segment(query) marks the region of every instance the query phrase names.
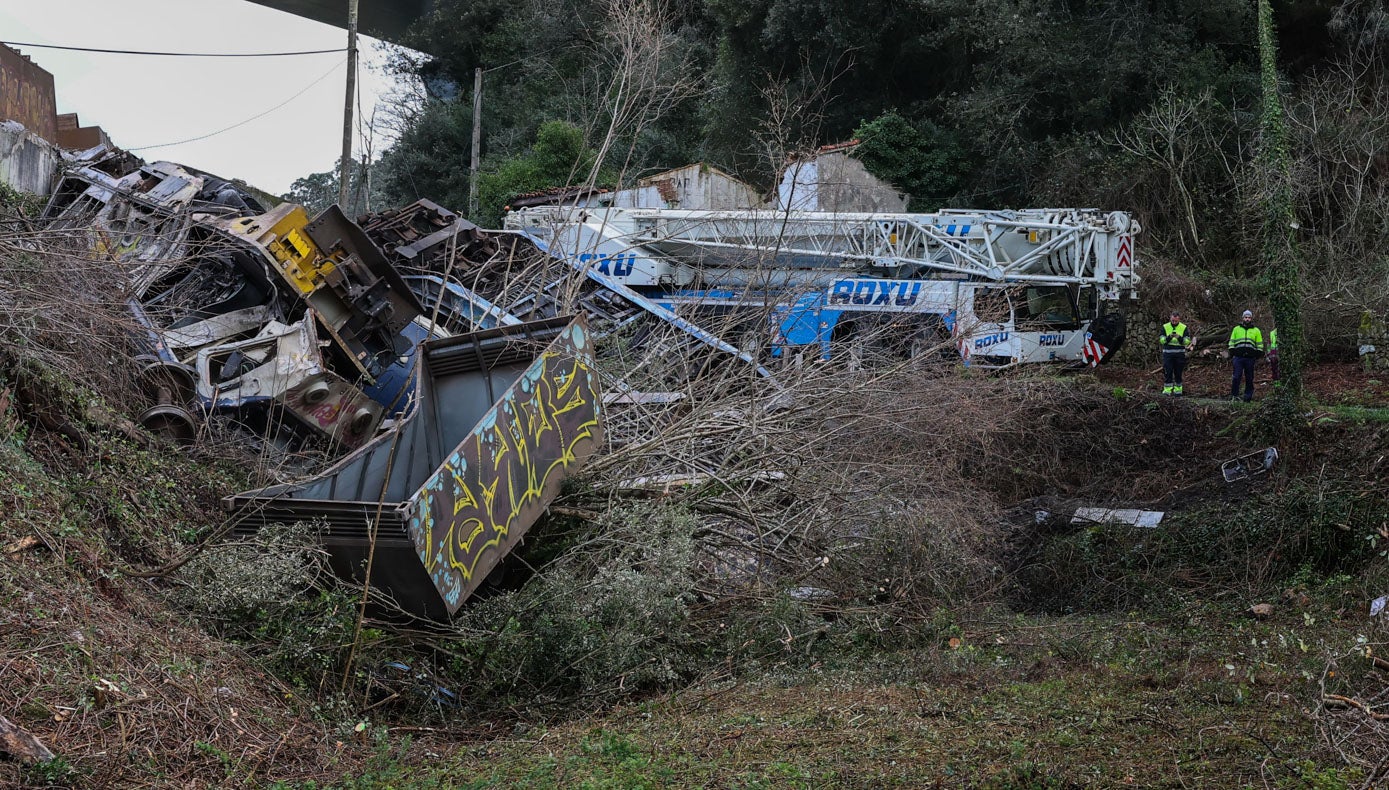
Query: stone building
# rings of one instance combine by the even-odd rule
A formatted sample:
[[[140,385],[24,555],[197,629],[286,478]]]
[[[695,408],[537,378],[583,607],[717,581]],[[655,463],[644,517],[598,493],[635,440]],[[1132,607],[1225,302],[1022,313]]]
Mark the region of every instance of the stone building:
[[[793,158],[784,169],[778,185],[776,208],[782,209],[852,213],[898,213],[906,211],[908,195],[869,173],[862,163],[850,155],[860,142],[854,141],[821,147],[812,155]]]

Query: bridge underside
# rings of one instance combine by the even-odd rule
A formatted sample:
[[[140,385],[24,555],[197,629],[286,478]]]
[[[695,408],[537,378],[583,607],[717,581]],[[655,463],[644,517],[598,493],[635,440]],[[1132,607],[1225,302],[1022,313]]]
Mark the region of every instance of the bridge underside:
[[[359,31],[363,34],[400,44],[404,34],[410,25],[428,13],[434,7],[434,0],[362,0],[359,4]],[[347,0],[249,0],[258,4],[345,29],[347,25]]]

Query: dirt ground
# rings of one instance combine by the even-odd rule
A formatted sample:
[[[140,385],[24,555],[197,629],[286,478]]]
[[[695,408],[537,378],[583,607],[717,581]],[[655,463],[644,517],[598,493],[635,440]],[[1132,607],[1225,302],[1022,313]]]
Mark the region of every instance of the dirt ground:
[[[1389,376],[1376,376],[1366,372],[1358,363],[1335,362],[1312,365],[1304,373],[1305,386],[1322,405],[1389,406]],[[1190,362],[1183,376],[1186,396],[1217,398],[1228,396],[1231,379],[1231,363],[1216,356],[1195,356]],[[1160,363],[1150,368],[1115,365],[1106,365],[1097,369],[1095,375],[1099,381],[1137,393],[1161,394],[1163,380]],[[1261,361],[1256,370],[1255,399],[1268,395],[1272,383],[1270,367]]]

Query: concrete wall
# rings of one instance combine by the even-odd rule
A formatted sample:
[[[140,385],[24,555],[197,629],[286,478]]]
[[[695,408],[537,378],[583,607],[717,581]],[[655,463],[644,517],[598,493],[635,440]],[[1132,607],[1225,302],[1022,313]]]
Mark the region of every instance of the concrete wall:
[[[600,195],[597,202],[616,207],[635,208],[675,208],[691,210],[728,210],[753,208],[760,205],[762,199],[751,186],[715,168],[697,163],[639,180],[635,188],[618,191],[609,197]]]
[[[54,82],[53,75],[33,63],[29,58],[6,46],[0,45],[0,120],[15,120],[48,142],[57,142]]]
[[[812,159],[793,162],[784,172],[778,188],[778,208],[798,210],[855,213],[900,213],[906,211],[907,196],[869,173],[861,162],[842,152],[832,152],[819,155]]]
[[[43,196],[50,194],[54,172],[60,160],[60,154],[54,146],[14,121],[0,122],[0,180],[17,190]]]

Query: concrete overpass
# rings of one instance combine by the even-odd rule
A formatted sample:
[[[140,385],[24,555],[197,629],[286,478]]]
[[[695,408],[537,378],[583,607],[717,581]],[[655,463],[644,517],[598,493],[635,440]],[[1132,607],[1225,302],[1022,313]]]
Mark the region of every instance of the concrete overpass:
[[[427,14],[435,5],[434,0],[359,0],[359,33],[398,44],[409,25]],[[345,29],[347,25],[347,0],[249,0],[258,4]]]

